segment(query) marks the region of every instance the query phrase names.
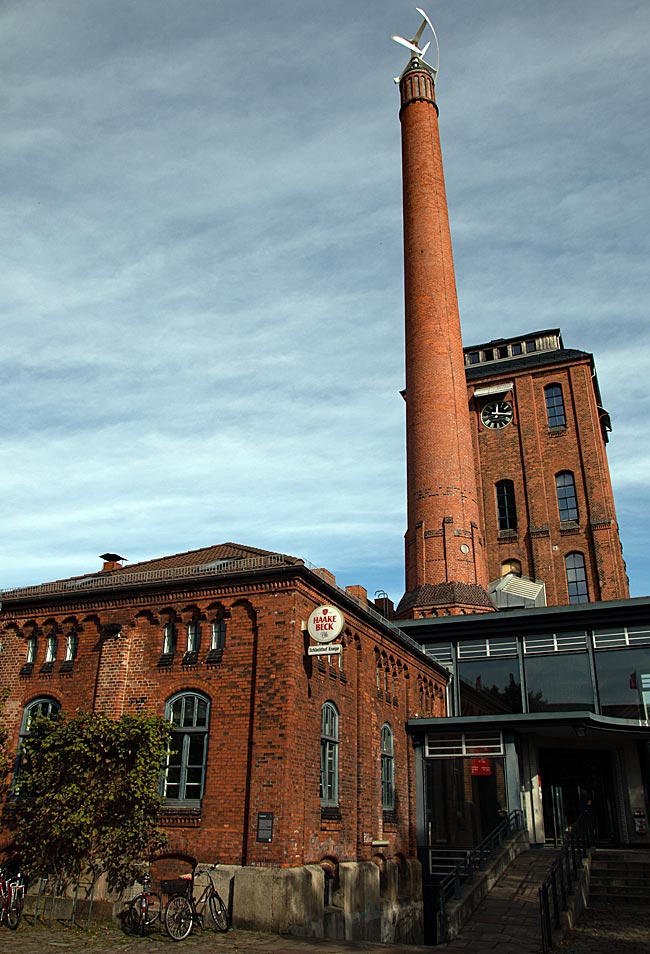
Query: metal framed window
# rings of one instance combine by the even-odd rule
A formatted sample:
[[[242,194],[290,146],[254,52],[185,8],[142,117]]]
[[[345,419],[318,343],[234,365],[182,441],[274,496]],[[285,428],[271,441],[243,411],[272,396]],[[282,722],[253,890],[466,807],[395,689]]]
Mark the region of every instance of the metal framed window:
[[[569,602],[572,604],[589,602],[589,597],[587,583],[585,562],[583,554],[578,552],[571,552],[565,558],[565,562]]]
[[[192,620],[188,623],[187,632],[187,644],[186,651],[189,653],[198,651],[200,647],[201,630],[199,620]]]
[[[560,520],[563,521],[578,521],[578,509],[574,476],[572,472],[568,471],[562,471],[556,475],[556,488]]]
[[[514,486],[512,480],[501,480],[496,485],[496,494],[498,525],[498,530],[517,530],[517,519]]]
[[[553,384],[544,388],[548,427],[566,427],[566,417],[561,384]]]
[[[25,662],[33,664],[36,660],[37,650],[37,639],[36,635],[30,635],[27,641]]]
[[[383,724],[381,731],[381,771],[382,793],[382,807],[384,811],[393,811],[395,807],[394,768],[394,739],[392,729],[388,724]]]
[[[52,663],[56,660],[57,650],[57,636],[53,634],[47,638],[45,658],[45,663]]]
[[[505,753],[502,734],[498,732],[492,734],[479,732],[458,732],[446,734],[427,734],[425,738],[425,758],[476,757],[503,756]]]
[[[182,803],[186,805],[199,805],[203,795],[205,779],[210,704],[207,697],[198,693],[186,692],[175,696],[168,701],[165,712],[165,718],[171,723],[172,733],[164,768],[161,787],[163,796],[168,803]]]
[[[164,655],[171,655],[175,653],[176,647],[176,627],[173,621],[170,620],[164,624],[163,631],[163,646],[162,651]]]
[[[223,649],[225,645],[226,633],[226,624],[225,619],[219,618],[212,621],[211,632],[211,639],[210,650],[213,651]]]
[[[320,775],[320,792],[321,806],[338,806],[338,771],[339,749],[339,715],[336,706],[331,702],[327,702],[322,706],[321,717],[321,732],[320,755],[321,768]]]
[[[11,789],[13,795],[28,795],[27,791],[21,789],[21,775],[22,753],[24,742],[30,730],[33,720],[38,717],[51,718],[57,718],[61,709],[60,702],[50,697],[42,697],[32,701],[24,709],[19,736],[17,756],[16,758],[14,776]]]
[[[64,658],[66,662],[72,662],[76,657],[78,641],[76,633],[70,632],[67,636],[66,641],[65,656]]]

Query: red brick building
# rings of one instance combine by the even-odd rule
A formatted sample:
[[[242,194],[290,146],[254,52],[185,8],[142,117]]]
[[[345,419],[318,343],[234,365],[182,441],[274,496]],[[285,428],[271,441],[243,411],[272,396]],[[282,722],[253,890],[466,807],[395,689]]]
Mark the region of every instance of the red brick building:
[[[101,711],[117,718],[124,712],[154,712],[170,720],[174,729],[173,753],[160,781],[170,856],[158,862],[158,875],[186,870],[196,862],[223,861],[231,879],[234,923],[296,933],[391,940],[398,923],[401,937],[421,938],[421,891],[415,841],[415,779],[413,750],[404,728],[409,718],[444,714],[447,674],[411,640],[371,609],[362,587],[338,588],[331,574],[288,556],[231,543],[128,566],[115,554],[107,554],[102,572],[2,593],[0,680],[10,691],[5,714],[15,752],[31,711]],[[317,607],[331,608],[344,618],[343,631],[328,647],[341,647],[332,655],[310,655],[306,621]],[[291,904],[259,904],[258,893],[271,891],[291,894]]]
[[[506,576],[501,596],[522,597],[543,602],[542,583],[547,605],[605,601],[628,598],[629,590],[618,529],[606,451],[610,422],[602,404],[592,354],[564,347],[558,328],[465,348],[465,363],[474,452],[480,489],[481,525],[484,529],[491,591]],[[537,583],[537,587],[520,580],[521,576]]]

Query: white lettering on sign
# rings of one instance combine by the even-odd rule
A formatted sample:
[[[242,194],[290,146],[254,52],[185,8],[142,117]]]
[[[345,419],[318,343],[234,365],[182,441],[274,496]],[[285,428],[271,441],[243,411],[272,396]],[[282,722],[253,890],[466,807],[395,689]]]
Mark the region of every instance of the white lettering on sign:
[[[336,638],[342,631],[345,624],[345,620],[343,614],[331,606],[320,606],[311,613],[308,620],[307,627],[310,634],[317,642],[326,643]]]

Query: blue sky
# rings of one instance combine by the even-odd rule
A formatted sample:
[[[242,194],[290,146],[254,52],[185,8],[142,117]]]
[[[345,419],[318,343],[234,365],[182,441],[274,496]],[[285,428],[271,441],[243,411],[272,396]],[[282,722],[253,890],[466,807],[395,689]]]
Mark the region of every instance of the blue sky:
[[[2,109],[0,275],[2,329],[0,407],[2,426],[0,588],[29,584],[99,569],[98,553],[116,550],[132,562],[229,540],[291,553],[333,570],[341,586],[356,582],[399,598],[403,590],[404,476],[403,333],[399,95],[392,79],[406,64],[406,53],[389,39],[392,32],[411,37],[420,22],[413,3],[384,0],[239,2],[215,0],[0,0],[0,104]],[[426,7],[440,36],[440,125],[465,344],[559,325],[566,345],[594,352],[605,405],[614,419],[609,458],[633,596],[650,594],[649,523],[650,454],[644,435],[650,413],[647,383],[650,191],[648,187],[650,56],[650,6],[646,0],[534,2],[457,0]]]

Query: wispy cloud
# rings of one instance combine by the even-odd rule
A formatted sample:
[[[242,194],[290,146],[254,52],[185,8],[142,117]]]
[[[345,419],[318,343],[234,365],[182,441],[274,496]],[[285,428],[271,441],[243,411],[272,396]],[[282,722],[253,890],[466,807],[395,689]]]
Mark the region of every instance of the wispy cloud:
[[[401,207],[398,99],[392,80],[405,60],[388,36],[416,28],[415,4],[382,0],[322,5],[196,0],[7,0],[0,9],[3,128],[0,219],[1,288],[0,415],[3,430],[1,586],[19,585],[94,569],[97,554],[112,548],[134,560],[231,539],[301,555],[336,572],[342,580],[401,595],[404,480]],[[438,99],[465,341],[471,342],[547,326],[561,326],[567,345],[595,352],[604,399],[614,418],[610,457],[633,588],[650,591],[650,564],[643,548],[649,465],[638,438],[648,410],[643,385],[647,348],[649,195],[646,166],[650,134],[645,98],[650,70],[645,48],[650,12],[645,2],[551,2],[540,6],[462,0],[433,12],[443,49]]]

